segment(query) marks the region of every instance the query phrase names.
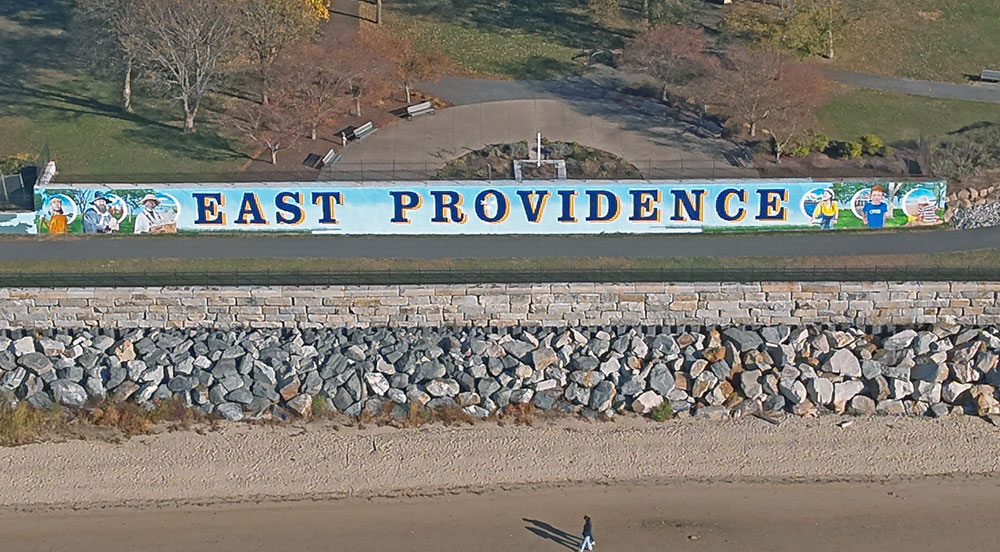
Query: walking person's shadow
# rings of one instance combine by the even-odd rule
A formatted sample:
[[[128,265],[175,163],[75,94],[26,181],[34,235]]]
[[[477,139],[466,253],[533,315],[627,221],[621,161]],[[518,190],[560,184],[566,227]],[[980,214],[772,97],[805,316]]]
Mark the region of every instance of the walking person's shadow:
[[[562,530],[542,521],[526,518],[522,518],[527,524],[525,529],[539,537],[553,542],[571,550],[577,550],[581,539],[575,535]]]

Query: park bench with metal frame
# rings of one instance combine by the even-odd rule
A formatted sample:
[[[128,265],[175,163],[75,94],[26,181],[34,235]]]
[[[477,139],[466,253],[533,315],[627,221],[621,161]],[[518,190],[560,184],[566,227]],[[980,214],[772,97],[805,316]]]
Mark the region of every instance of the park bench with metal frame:
[[[369,121],[369,122],[362,125],[353,129],[352,134],[354,140],[361,140],[367,136],[377,131],[377,128],[374,127],[373,122]]]
[[[341,155],[331,148],[318,164],[318,168],[320,168],[337,163],[340,159]]]
[[[980,79],[981,81],[986,82],[1000,83],[1000,70],[996,70],[984,69],[981,74]]]
[[[430,101],[426,101],[424,102],[407,107],[406,110],[409,120],[424,114],[435,114],[435,109]]]

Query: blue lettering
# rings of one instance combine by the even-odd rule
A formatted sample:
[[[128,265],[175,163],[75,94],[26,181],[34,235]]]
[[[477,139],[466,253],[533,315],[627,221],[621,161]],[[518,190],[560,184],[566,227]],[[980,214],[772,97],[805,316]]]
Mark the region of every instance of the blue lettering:
[[[588,195],[590,204],[589,215],[585,220],[589,222],[612,222],[620,215],[620,202],[618,196],[610,191],[602,190],[589,190],[585,192]],[[608,204],[605,206],[605,200]]]
[[[510,204],[506,195],[495,189],[487,189],[478,194],[475,201],[475,211],[478,218],[488,223],[500,223],[506,220],[509,214],[510,208]],[[493,197],[496,203],[496,211],[491,217],[486,211],[486,205],[489,197]]]
[[[276,216],[277,224],[297,225],[302,223],[305,217],[305,213],[301,206],[303,200],[302,193],[298,192],[282,192],[276,195],[275,202],[278,212]]]
[[[418,209],[422,207],[422,197],[415,192],[409,191],[396,192],[395,190],[389,192],[393,199],[394,207],[394,215],[390,222],[400,224],[409,224],[408,211]]]
[[[343,198],[341,192],[313,192],[311,200],[314,205],[321,205],[322,209],[322,216],[318,223],[322,224],[338,224],[335,214],[335,205],[343,205]]]
[[[226,225],[225,214],[221,212],[221,208],[225,205],[225,199],[222,193],[193,193],[192,195],[195,200],[197,207],[197,214],[194,225]]]

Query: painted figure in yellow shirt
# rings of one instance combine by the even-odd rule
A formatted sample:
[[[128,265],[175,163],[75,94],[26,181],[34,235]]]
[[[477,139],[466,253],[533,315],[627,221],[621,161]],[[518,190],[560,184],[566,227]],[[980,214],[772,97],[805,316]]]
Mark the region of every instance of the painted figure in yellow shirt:
[[[834,193],[830,188],[823,191],[821,200],[816,206],[813,213],[813,222],[819,222],[821,230],[830,230],[835,227],[839,218],[839,206],[835,199]]]
[[[49,215],[47,223],[49,234],[65,234],[67,231],[67,216],[64,214],[62,200],[58,197],[52,197],[49,202]]]

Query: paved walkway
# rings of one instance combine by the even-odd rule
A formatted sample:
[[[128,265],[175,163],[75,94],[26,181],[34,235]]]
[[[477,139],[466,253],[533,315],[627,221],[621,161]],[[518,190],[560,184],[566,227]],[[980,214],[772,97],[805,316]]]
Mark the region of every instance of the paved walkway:
[[[938,82],[883,76],[829,68],[824,71],[829,79],[859,87],[944,99],[974,101],[1000,104],[1000,84],[983,83],[978,85]]]
[[[465,258],[592,258],[599,257],[632,258],[854,255],[924,254],[968,251],[1000,247],[1000,228],[970,230],[935,230],[883,233],[801,233],[609,236],[364,236],[215,236],[155,238],[145,237],[88,238],[57,240],[0,240],[0,261],[153,258],[383,258],[410,259]]]
[[[538,131],[548,140],[574,141],[621,156],[642,170],[652,161],[678,163],[683,162],[688,169],[701,168],[703,175],[714,173],[719,177],[756,176],[756,172],[731,165],[725,158],[738,152],[737,146],[725,140],[698,137],[689,131],[690,127],[669,117],[664,107],[651,102],[647,107],[607,102],[568,102],[557,98],[498,101],[461,105],[443,110],[432,116],[423,116],[410,121],[403,121],[384,127],[369,137],[344,149],[341,161],[325,169],[320,179],[344,179],[364,165],[364,170],[404,173],[406,169],[429,167],[435,169],[464,154],[492,144],[534,140]]]

